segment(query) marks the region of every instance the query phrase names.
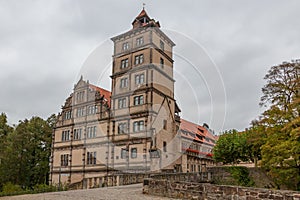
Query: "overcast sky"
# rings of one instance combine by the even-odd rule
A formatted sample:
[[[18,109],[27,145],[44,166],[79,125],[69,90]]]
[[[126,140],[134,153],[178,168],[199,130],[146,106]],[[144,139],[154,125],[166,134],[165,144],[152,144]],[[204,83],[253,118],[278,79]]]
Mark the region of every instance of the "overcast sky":
[[[201,124],[205,122],[218,132],[222,130],[234,128],[240,130],[247,128],[250,122],[264,110],[258,105],[264,83],[263,77],[271,66],[299,58],[300,46],[300,1],[296,0],[283,1],[279,0],[253,0],[249,1],[233,0],[193,0],[186,1],[162,0],[118,0],[109,0],[105,1],[97,0],[34,0],[0,0],[0,83],[1,87],[0,112],[5,112],[11,124],[32,116],[40,116],[45,118],[54,113],[60,112],[61,106],[72,91],[74,85],[82,74],[93,83],[110,90],[111,57],[113,50],[110,38],[131,29],[131,22],[141,12],[143,2],[146,2],[146,10],[150,17],[159,21],[163,31],[167,33],[176,44],[174,51],[175,96],[182,111],[181,116],[186,119]],[[94,64],[91,68],[91,60]]]

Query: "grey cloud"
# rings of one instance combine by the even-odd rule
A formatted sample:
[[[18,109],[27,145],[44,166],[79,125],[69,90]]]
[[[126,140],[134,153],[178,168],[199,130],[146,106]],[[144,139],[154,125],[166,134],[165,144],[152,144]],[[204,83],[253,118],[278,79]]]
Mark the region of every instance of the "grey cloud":
[[[285,60],[299,58],[300,46],[300,29],[298,25],[300,1],[294,0],[284,2],[280,0],[246,1],[233,0],[225,1],[200,1],[194,0],[174,2],[170,0],[162,1],[154,1],[146,0],[146,9],[150,17],[159,20],[163,29],[171,29],[192,39],[196,43],[188,44],[184,38],[174,38],[177,45],[174,50],[195,64],[204,76],[200,76],[190,71],[183,71],[191,66],[179,57],[175,56],[176,96],[182,109],[182,116],[189,120],[200,123],[207,122],[216,132],[230,128],[235,128],[241,130],[249,126],[250,121],[256,117],[262,110],[258,105],[262,87],[264,83],[263,78],[269,67],[280,63]],[[88,78],[93,83],[110,90],[110,66],[113,43],[108,39],[130,29],[132,20],[138,15],[142,7],[142,2],[136,0],[132,2],[117,0],[93,0],[85,1],[81,0],[23,1],[12,0],[10,1],[0,1],[0,82],[1,86],[0,111],[6,111],[12,124],[21,119],[35,115],[46,117],[54,112],[58,113],[66,97],[72,92],[72,88],[81,74]],[[96,63],[86,63],[91,53],[98,50],[101,56],[93,58]],[[220,77],[224,82],[226,100],[220,84]],[[195,51],[194,45],[200,45],[203,51]],[[195,98],[191,94],[192,89],[197,92]],[[223,127],[224,113],[226,108],[225,122]],[[188,81],[191,87],[186,90]],[[219,69],[221,77],[217,75]],[[211,91],[213,98],[209,96]]]

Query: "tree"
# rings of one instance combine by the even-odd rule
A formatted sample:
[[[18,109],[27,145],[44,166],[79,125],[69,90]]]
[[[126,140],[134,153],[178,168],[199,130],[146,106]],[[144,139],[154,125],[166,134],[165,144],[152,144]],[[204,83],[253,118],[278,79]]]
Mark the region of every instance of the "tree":
[[[222,134],[219,138],[213,150],[214,160],[217,162],[221,162],[225,164],[232,163],[230,164],[235,164],[241,161],[248,161],[250,158],[249,147],[247,144],[246,134],[242,132],[240,133],[235,130],[229,130]]]
[[[295,96],[299,96],[300,91],[299,87],[300,81],[300,62],[292,62],[291,63],[285,62],[283,64],[271,67],[271,68],[265,76],[264,78],[268,83],[262,88],[263,96],[261,97],[261,101],[260,105],[266,105],[270,103],[273,105],[277,105],[280,109],[287,110],[292,101]]]
[[[48,122],[38,117],[33,117],[29,120],[25,119],[24,121],[20,121],[13,132],[14,133],[9,134],[6,140],[7,144],[4,151],[6,155],[3,159],[2,171],[6,173],[1,177],[4,182],[10,182],[14,184],[20,185],[24,187],[32,187],[37,184],[47,183],[49,170],[49,162],[50,152],[52,133],[52,129]]]
[[[267,84],[262,89],[263,95],[261,99],[261,105],[270,105],[269,109],[262,114],[259,124],[264,127],[261,133],[267,135],[265,142],[261,147],[262,166],[268,170],[269,174],[273,177],[279,189],[282,185],[286,185],[290,189],[295,189],[300,190],[300,142],[299,137],[300,133],[300,110],[299,106],[300,88],[300,73],[299,62],[293,62],[289,63],[284,63],[280,65],[271,67],[266,76]]]
[[[258,121],[252,121],[252,127],[249,129],[245,131],[245,132],[247,139],[247,145],[249,148],[249,154],[250,152],[249,159],[253,162],[254,162],[256,168],[258,165],[258,161],[261,160],[262,157],[261,152],[261,146],[265,144],[267,136],[265,132],[265,127],[261,125],[260,125]]]
[[[5,173],[2,169],[1,171],[3,164],[3,159],[4,159],[6,155],[4,151],[6,145],[6,141],[9,134],[12,133],[13,130],[14,129],[7,124],[7,117],[5,113],[1,113],[0,118],[0,180],[4,180],[2,178]],[[3,185],[3,181],[0,181],[0,190],[2,186]]]

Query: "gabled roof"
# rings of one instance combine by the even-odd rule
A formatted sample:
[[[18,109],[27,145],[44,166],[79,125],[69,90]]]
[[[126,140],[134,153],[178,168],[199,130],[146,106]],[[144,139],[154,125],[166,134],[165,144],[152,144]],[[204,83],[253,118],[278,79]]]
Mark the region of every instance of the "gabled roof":
[[[143,9],[138,16],[134,19],[132,23],[133,27],[133,29],[139,28],[142,27],[158,27],[159,29],[160,25],[159,22],[157,22],[153,19],[150,18],[144,8]]]
[[[141,11],[141,13],[135,18],[138,19],[143,17],[147,17],[150,21],[150,18],[144,9]]]
[[[110,103],[111,92],[107,90],[102,88],[89,83],[88,79],[87,81],[83,80],[83,76],[81,76],[79,80],[74,86],[74,90],[76,90],[78,88],[83,87],[87,87],[95,91],[98,91],[102,97],[103,95],[104,97],[104,101],[108,103],[107,104],[110,108],[111,104],[110,106],[111,101]]]
[[[99,92],[101,96],[102,94],[104,97],[104,101],[106,101],[109,107],[111,106],[110,103],[111,92],[105,89],[99,87],[92,84],[89,84],[89,88],[94,89],[94,90]]]

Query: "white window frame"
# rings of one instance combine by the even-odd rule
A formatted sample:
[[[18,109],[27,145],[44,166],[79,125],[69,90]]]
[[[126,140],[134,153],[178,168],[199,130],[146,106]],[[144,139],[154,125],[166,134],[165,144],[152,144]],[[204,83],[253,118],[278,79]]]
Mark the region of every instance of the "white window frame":
[[[128,42],[124,42],[122,45],[122,50],[124,51],[129,50],[129,43]]]
[[[87,127],[87,138],[96,138],[97,128],[96,126],[89,126],[91,127]]]
[[[135,96],[134,99],[134,103],[135,107],[137,105],[143,105],[144,103],[144,96],[142,95],[138,95],[140,96]]]
[[[133,122],[133,132],[139,132],[144,131],[145,127],[143,126],[145,125],[143,120],[139,121],[137,121]]]
[[[143,84],[145,81],[145,77],[144,73],[140,74],[135,75],[135,84],[138,85]]]
[[[126,98],[120,98],[122,99],[118,99],[118,108],[120,109],[128,107],[127,106]]]
[[[144,61],[144,54],[138,54],[140,55],[136,55],[135,58],[135,65],[138,65],[143,63]]]
[[[122,60],[121,59],[121,64],[120,69],[124,69],[128,67],[129,65],[129,59],[127,58]]]
[[[123,123],[119,123],[118,126],[118,134],[126,134],[127,132],[127,123],[125,122],[121,122]]]
[[[144,38],[142,37],[140,37],[136,39],[136,46],[140,46],[144,44]]]
[[[120,81],[120,88],[127,88],[128,86],[128,78],[122,78]]]

